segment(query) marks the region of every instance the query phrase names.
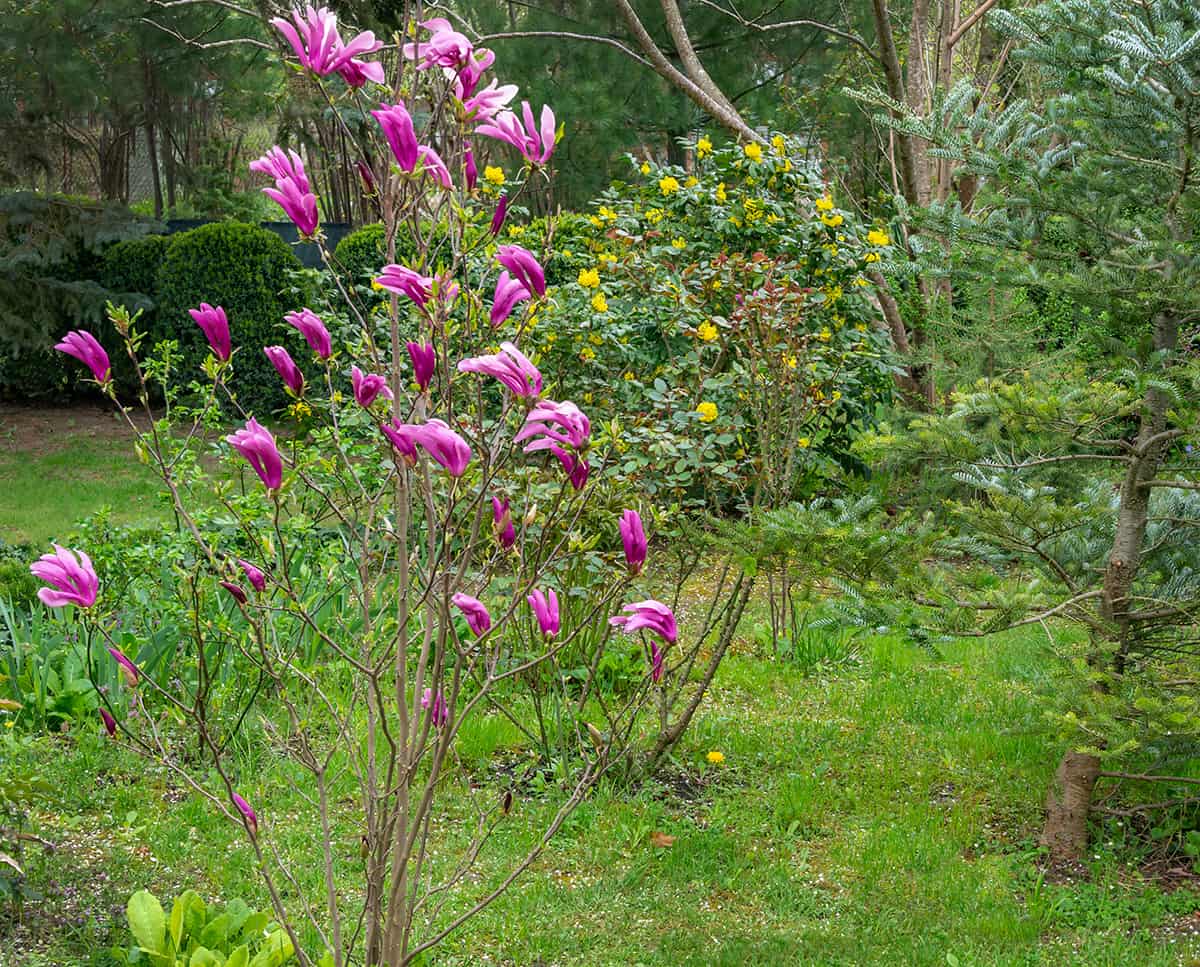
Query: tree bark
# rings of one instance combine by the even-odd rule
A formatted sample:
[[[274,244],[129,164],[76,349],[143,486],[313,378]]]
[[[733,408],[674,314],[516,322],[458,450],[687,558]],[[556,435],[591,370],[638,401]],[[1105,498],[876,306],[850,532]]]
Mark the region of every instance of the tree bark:
[[[1082,859],[1088,844],[1087,820],[1090,809],[1092,793],[1100,772],[1100,760],[1097,756],[1084,754],[1072,750],[1064,754],[1046,797],[1046,817],[1040,841],[1048,850],[1052,861],[1056,863],[1078,862]]]

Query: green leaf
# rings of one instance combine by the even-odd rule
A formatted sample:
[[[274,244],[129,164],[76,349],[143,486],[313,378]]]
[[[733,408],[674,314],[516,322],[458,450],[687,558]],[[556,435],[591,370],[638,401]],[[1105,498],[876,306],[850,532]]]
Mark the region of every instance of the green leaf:
[[[224,967],[224,962],[218,954],[204,946],[199,946],[191,955],[189,962],[189,967]]]
[[[172,909],[169,928],[174,950],[178,951],[182,946],[185,902],[186,892],[175,900]]]
[[[225,967],[248,967],[249,961],[249,948],[245,945],[241,945],[233,950],[226,962]]]
[[[148,952],[160,954],[164,952],[166,918],[160,902],[154,895],[145,890],[138,890],[130,899],[127,906],[127,915],[132,933],[139,946]]]

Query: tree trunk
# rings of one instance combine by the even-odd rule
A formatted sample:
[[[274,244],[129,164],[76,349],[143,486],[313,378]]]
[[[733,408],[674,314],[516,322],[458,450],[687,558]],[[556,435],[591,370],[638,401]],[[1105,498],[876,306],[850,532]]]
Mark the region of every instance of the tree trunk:
[[[1100,772],[1100,760],[1097,756],[1084,754],[1071,750],[1066,753],[1060,763],[1046,797],[1046,817],[1040,841],[1049,851],[1052,861],[1056,863],[1077,862],[1082,859],[1088,844],[1087,821],[1090,809],[1092,793]]]

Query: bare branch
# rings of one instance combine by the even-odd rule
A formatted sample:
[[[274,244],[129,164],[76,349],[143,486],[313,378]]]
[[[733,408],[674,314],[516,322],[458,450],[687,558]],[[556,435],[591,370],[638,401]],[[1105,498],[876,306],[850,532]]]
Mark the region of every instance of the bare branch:
[[[827,33],[845,40],[857,47],[874,61],[879,64],[880,57],[864,38],[856,34],[819,21],[800,19],[764,24],[746,18],[735,10],[731,10],[712,0],[699,0],[699,2],[735,20],[745,28],[762,33],[780,30],[800,28],[810,28]]]
[[[604,36],[561,31],[542,30],[540,31],[515,31],[496,33],[479,36],[476,41],[481,44],[503,39],[552,38],[574,40],[601,44],[614,47],[633,60],[646,67],[654,70],[654,65],[631,48],[614,38]]]
[[[983,0],[979,7],[962,22],[951,34],[946,40],[945,45],[948,50],[953,48],[962,38],[995,4],[997,0]]]

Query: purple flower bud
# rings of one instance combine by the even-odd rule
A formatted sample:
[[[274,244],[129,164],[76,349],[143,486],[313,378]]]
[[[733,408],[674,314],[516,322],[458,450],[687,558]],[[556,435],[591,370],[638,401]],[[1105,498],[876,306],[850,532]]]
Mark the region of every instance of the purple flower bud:
[[[303,375],[285,348],[281,346],[269,346],[264,348],[264,352],[289,389],[294,395],[299,396],[303,394],[305,382]]]
[[[48,607],[62,607],[69,604],[84,608],[93,606],[98,596],[98,579],[88,555],[81,551],[75,552],[55,544],[55,553],[44,555],[30,566],[31,573],[53,587],[38,589],[37,596]]]
[[[671,608],[656,600],[649,599],[633,604],[624,606],[622,610],[633,614],[610,617],[609,623],[614,626],[622,627],[626,633],[632,633],[642,628],[658,635],[670,645],[676,642],[678,633],[676,620]]]
[[[421,707],[429,712],[431,724],[436,728],[442,728],[449,720],[449,712],[448,705],[441,690],[434,693],[433,689],[427,687],[422,694]]]
[[[635,510],[625,510],[619,524],[619,528],[624,546],[625,555],[630,573],[634,575],[640,574],[647,554],[647,541],[640,516]]]
[[[107,733],[110,737],[115,737],[117,730],[117,724],[115,719],[105,708],[101,707],[98,711]]]
[[[516,538],[515,531],[511,516],[509,501],[506,499],[502,501],[497,497],[492,497],[494,519],[493,524],[493,530],[499,543],[506,549],[511,548],[515,542]]]
[[[508,196],[505,194],[500,196],[491,223],[490,231],[493,236],[498,235],[505,222],[508,208]]]
[[[282,480],[282,460],[272,434],[251,417],[244,428],[225,438],[252,466],[268,490],[274,491],[280,488]]]
[[[310,348],[323,359],[328,359],[332,353],[331,337],[322,320],[308,308],[304,308],[300,311],[287,314],[285,320],[301,332]]]
[[[465,182],[468,191],[473,191],[477,185],[478,177],[478,173],[471,146],[467,145],[464,150],[464,160]]]
[[[526,598],[533,611],[541,630],[547,639],[553,639],[559,631],[561,626],[559,604],[555,591],[552,589],[545,593],[540,590],[535,590]]]
[[[381,395],[386,399],[393,399],[393,395],[386,382],[386,377],[376,374],[365,374],[356,366],[352,366],[352,382],[354,394],[357,403],[365,409],[370,407],[377,397]]]
[[[237,562],[249,581],[256,591],[261,592],[265,589],[266,579],[264,572],[249,562],[243,559],[238,559]]]
[[[140,677],[140,673],[135,664],[118,649],[111,646],[108,650],[110,654],[118,664],[127,683],[130,688],[135,688],[138,684]]]
[[[243,589],[235,583],[227,581],[220,581],[220,586],[224,588],[238,603],[243,605],[247,603],[247,596]]]
[[[226,361],[231,357],[232,350],[229,326],[225,310],[220,306],[213,306],[203,301],[199,308],[188,310],[191,317],[204,333],[215,355],[219,360]]]
[[[237,808],[244,818],[246,824],[250,831],[252,836],[257,836],[258,830],[258,819],[254,810],[245,799],[234,791],[231,795],[234,804]]]
[[[58,351],[74,357],[89,367],[97,383],[107,383],[111,372],[111,366],[107,353],[92,334],[83,330],[69,332],[65,338],[53,347]]]
[[[406,347],[412,363],[415,381],[419,389],[423,392],[428,389],[436,370],[437,357],[433,345],[414,342],[407,342]]]
[[[464,615],[469,626],[476,636],[480,636],[487,632],[491,626],[490,614],[484,605],[477,599],[463,593],[456,593],[452,598],[452,602]]]

